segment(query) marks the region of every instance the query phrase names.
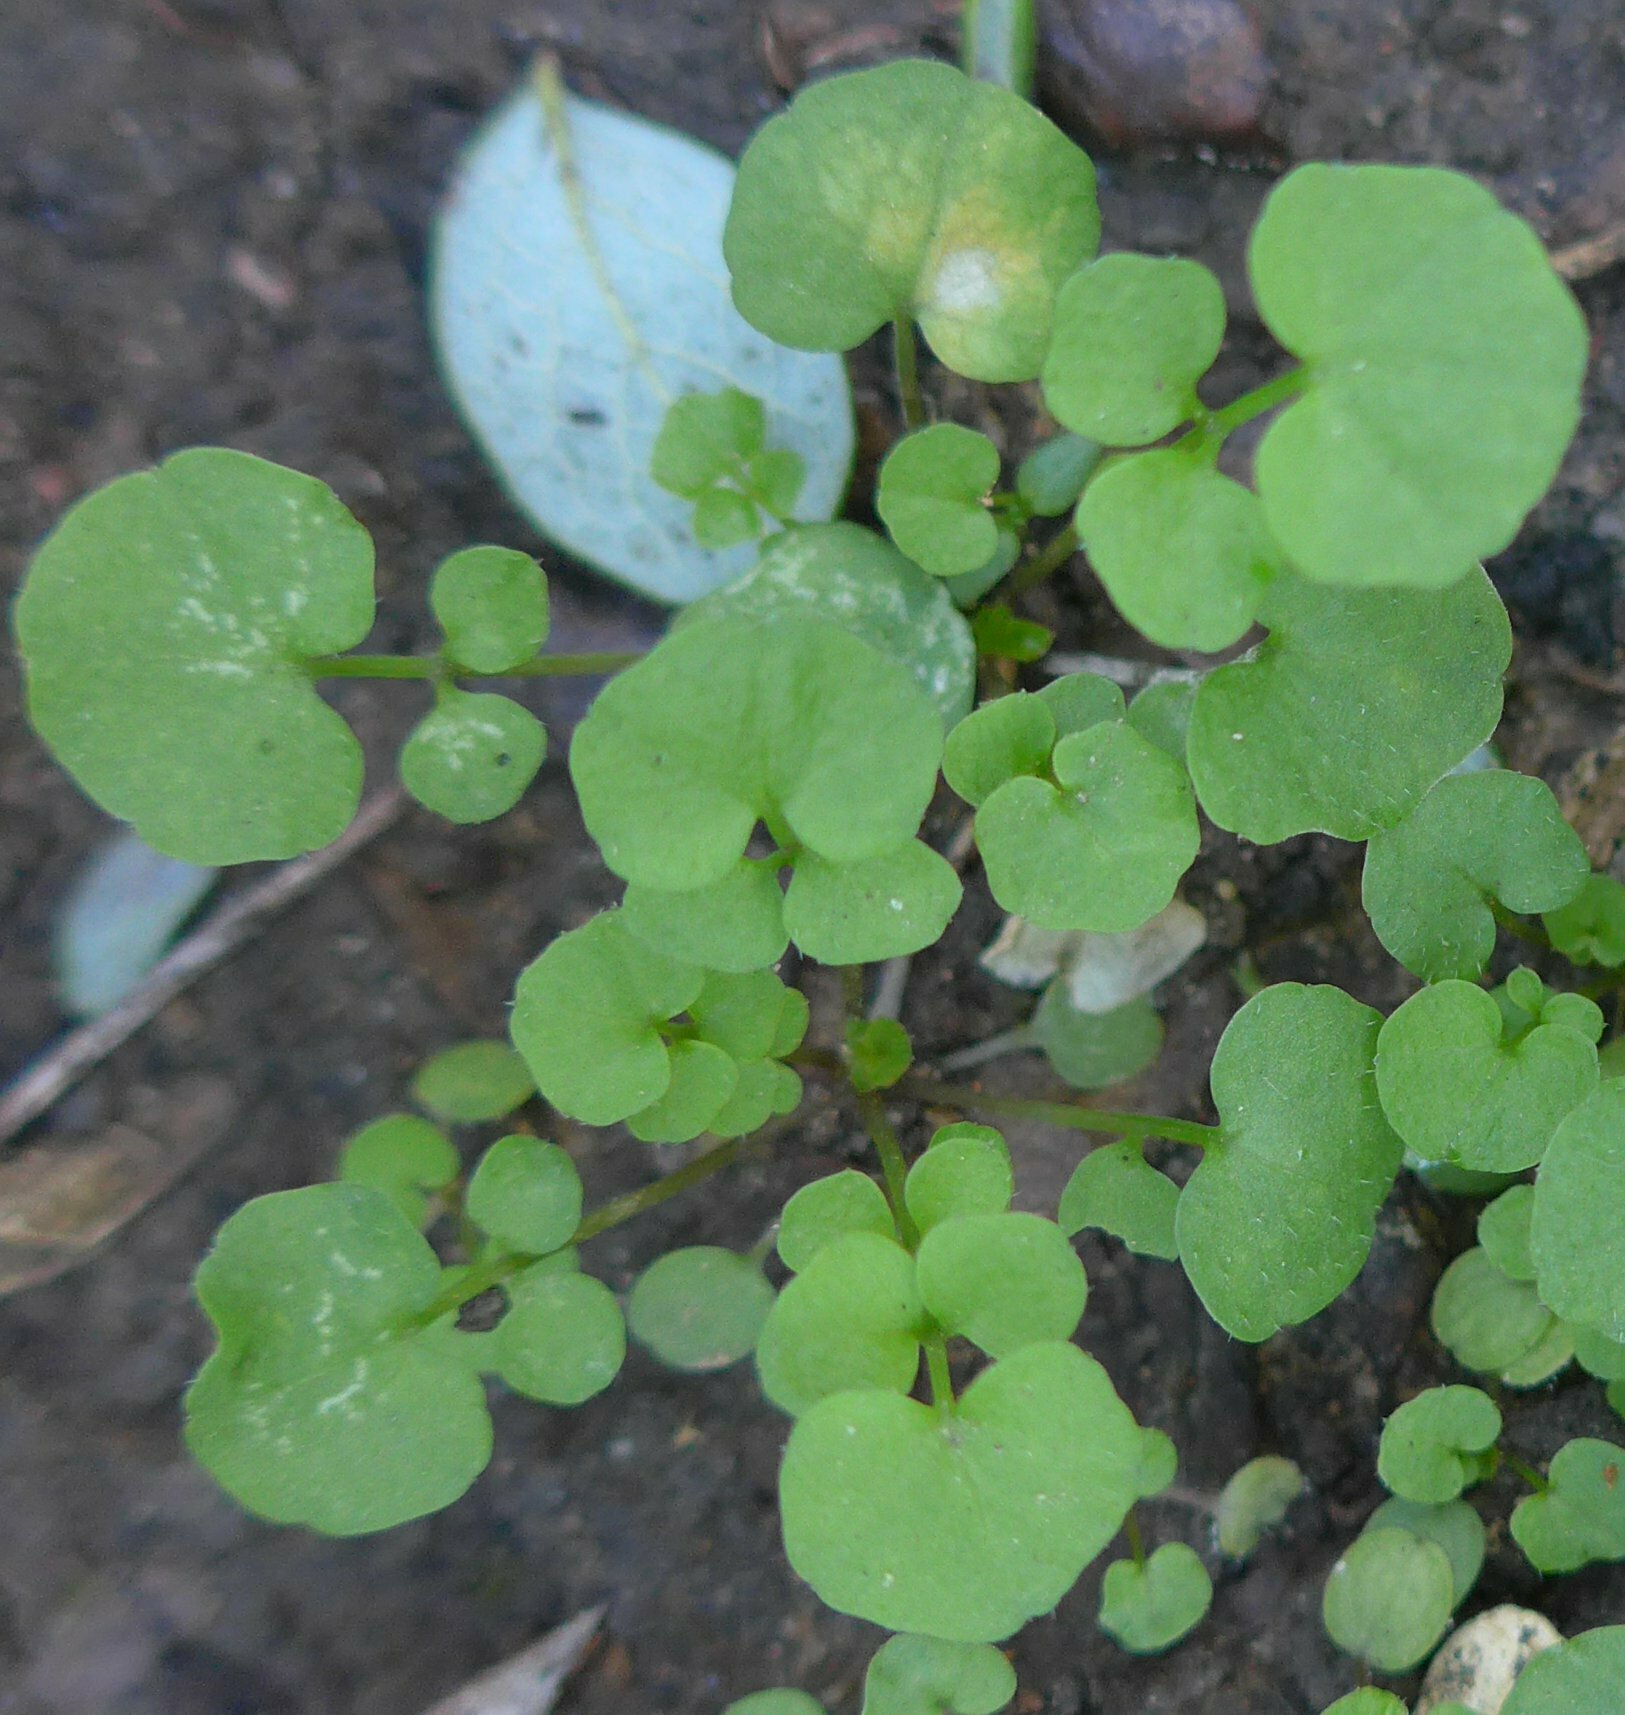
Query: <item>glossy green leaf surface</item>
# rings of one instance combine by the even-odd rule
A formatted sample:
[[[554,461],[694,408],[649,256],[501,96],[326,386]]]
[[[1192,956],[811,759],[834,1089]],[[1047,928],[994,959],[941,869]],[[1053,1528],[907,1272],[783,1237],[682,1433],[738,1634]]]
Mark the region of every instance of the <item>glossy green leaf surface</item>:
[[[1447,1629],[1454,1604],[1454,1580],[1449,1557],[1437,1543],[1393,1527],[1368,1531],[1356,1539],[1334,1565],[1324,1591],[1322,1613],[1327,1632],[1335,1644],[1384,1673],[1402,1673],[1419,1663],[1436,1645]]]
[[[434,707],[414,727],[402,747],[398,764],[402,783],[418,802],[451,822],[467,825],[493,820],[514,807],[541,767],[547,748],[546,730],[535,716],[513,699],[492,693],[470,693],[447,687],[440,690]]]
[[[1120,614],[1149,640],[1167,648],[1216,652],[1238,642],[1253,622],[1278,563],[1256,496],[1205,462],[1173,447],[1141,454],[1111,465],[1089,485],[1078,510],[1078,528],[1092,565]]]
[[[1159,1654],[1187,1635],[1205,1616],[1212,1602],[1213,1584],[1197,1553],[1180,1541],[1161,1545],[1140,1565],[1129,1559],[1115,1561],[1105,1570],[1098,1617],[1101,1628],[1128,1652],[1141,1655]]]
[[[550,623],[547,583],[541,567],[527,554],[499,547],[484,546],[460,550],[441,562],[432,576],[429,591],[430,604],[445,639],[445,651],[454,663],[478,673],[498,673],[532,660],[547,639]]]
[[[1583,845],[1563,818],[1552,791],[1540,780],[1505,770],[1488,770],[1441,779],[1403,822],[1371,836],[1362,882],[1363,903],[1379,938],[1394,957],[1427,982],[1480,976],[1494,948],[1496,929],[1491,900],[1516,913],[1548,912],[1565,904],[1580,890],[1589,869]]]
[[[1059,1226],[1070,1235],[1092,1226],[1110,1233],[1137,1254],[1176,1261],[1179,1253],[1174,1224],[1181,1189],[1145,1160],[1138,1145],[1126,1140],[1092,1150],[1074,1171],[1061,1196],[1058,1213]]]
[[[1334,987],[1279,984],[1258,993],[1231,1019],[1215,1054],[1210,1079],[1221,1127],[1180,1196],[1175,1225],[1180,1257],[1201,1299],[1221,1326],[1240,1339],[1258,1341],[1316,1314],[1356,1277],[1369,1251],[1376,1216],[1399,1168],[1403,1148],[1383,1116],[1371,1075],[1380,1016]]]
[[[880,469],[875,499],[876,510],[899,550],[934,577],[953,578],[972,573],[991,559],[997,546],[997,525],[983,501],[998,480],[1000,465],[997,449],[985,435],[952,423],[938,423],[911,433],[893,445]]]
[[[1448,586],[1509,544],[1527,512],[1549,487],[1576,426],[1589,340],[1584,320],[1530,228],[1466,176],[1433,168],[1309,165],[1294,170],[1273,189],[1250,241],[1249,272],[1259,312],[1272,333],[1305,364],[1305,389],[1268,429],[1256,455],[1256,479],[1272,531],[1304,574],[1330,583]]]
[[[1068,1340],[1080,1321],[1088,1294],[1084,1271],[1065,1234],[1056,1224],[1025,1212],[960,1216],[936,1223],[923,1237],[917,1255],[917,1286],[923,1306],[945,1333],[966,1337],[990,1356],[998,1359],[1032,1343]]]
[[[1474,984],[1450,978],[1411,996],[1382,1026],[1376,1057],[1377,1081],[1384,1112],[1400,1136],[1418,1155],[1486,1172],[1517,1172],[1539,1162],[1560,1123],[1598,1087],[1594,1040],[1564,1024],[1537,1024],[1521,1033],[1506,1030],[1496,1000]]]
[[[1139,446],[1160,439],[1201,410],[1194,386],[1217,356],[1225,326],[1225,303],[1219,281],[1206,267],[1185,259],[1114,253],[1096,260],[1067,279],[1056,299],[1054,333],[1041,371],[1045,402],[1057,421],[1078,434],[1111,446]]]
[[[510,1252],[539,1254],[554,1252],[569,1243],[580,1221],[583,1198],[581,1180],[569,1155],[557,1145],[532,1136],[515,1134],[498,1140],[483,1154],[467,1187],[464,1205],[466,1215],[492,1239]]]
[[[466,1490],[491,1456],[491,1426],[479,1377],[453,1348],[458,1336],[445,1316],[426,1326],[420,1321],[441,1290],[441,1269],[433,1251],[385,1193],[368,1187],[327,1184],[261,1197],[243,1206],[221,1229],[195,1280],[199,1301],[215,1326],[219,1344],[186,1395],[186,1441],[192,1453],[245,1508],[273,1521],[345,1536],[381,1529],[444,1507]]]
[[[806,350],[850,350],[888,320],[913,318],[940,359],[957,372],[985,382],[1029,379],[1037,374],[1047,345],[1055,293],[1062,280],[1093,255],[1099,236],[1093,169],[1083,153],[1021,98],[940,64],[906,60],[809,85],[753,138],[744,155],[723,241],[736,304],[748,322],[779,343]]]
[[[797,1420],[780,1475],[781,1517],[789,1562],[828,1605],[884,1626],[964,1642],[995,1642],[1054,1605],[1116,1532],[1135,1495],[1142,1434],[1099,1365],[1069,1344],[1027,1346],[978,1375],[947,1417],[896,1392],[850,1391],[825,1399]],[[922,1517],[935,1521],[929,1532],[917,1528]]]
[[[374,623],[373,552],[369,535],[324,484],[241,452],[201,447],[99,488],[70,509],[34,556],[13,616],[26,669],[29,720],[81,787],[110,814],[131,822],[147,844],[167,855],[207,866],[288,857],[331,843],[350,822],[360,798],[363,755],[347,724],[317,694],[308,663],[359,644]]]
[[[1552,1138],[1537,1178],[1531,1228],[1531,1245],[1540,1297],[1559,1317],[1617,1341],[1625,1341],[1625,1085],[1610,1081],[1565,1119]]]
[[[1314,830],[1357,841],[1404,819],[1431,786],[1493,732],[1502,708],[1501,676],[1510,659],[1511,637],[1505,611],[1486,576],[1475,572],[1441,591],[1327,589],[1283,573],[1270,585],[1257,615],[1271,634],[1245,658],[1207,674],[1196,694],[1189,730],[1188,761],[1202,807],[1218,825],[1263,845]]]
[[[709,1371],[725,1367],[752,1353],[776,1295],[758,1266],[748,1258],[720,1247],[699,1246],[674,1250],[659,1258],[637,1278],[627,1303],[627,1321],[632,1336],[670,1367],[690,1371]]]

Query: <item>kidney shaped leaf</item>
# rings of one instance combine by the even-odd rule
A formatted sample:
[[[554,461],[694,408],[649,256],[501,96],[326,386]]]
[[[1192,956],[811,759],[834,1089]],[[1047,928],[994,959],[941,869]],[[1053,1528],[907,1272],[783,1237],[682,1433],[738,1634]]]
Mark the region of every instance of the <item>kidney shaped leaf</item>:
[[[1214,1056],[1210,1080],[1221,1128],[1180,1196],[1176,1220],[1179,1255],[1208,1312],[1235,1337],[1256,1342],[1310,1317],[1331,1302],[1356,1277],[1371,1247],[1375,1218],[1399,1168],[1403,1148],[1382,1115],[1371,1072],[1380,1016],[1336,988],[1280,984],[1256,994],[1231,1020]]]
[[[991,559],[997,547],[998,527],[983,501],[998,479],[1000,462],[997,450],[987,436],[953,423],[937,423],[909,435],[894,445],[881,467],[875,499],[876,509],[900,551],[935,577],[952,578],[974,572]]]
[[[87,793],[162,853],[202,865],[284,858],[328,844],[348,825],[360,797],[363,755],[351,731],[313,688],[311,661],[358,645],[374,623],[373,552],[368,535],[323,483],[248,455],[221,449],[193,449],[101,488],[74,506],[38,550],[17,603],[14,622],[27,669],[32,724]]]
[[[1540,1297],[1559,1317],[1617,1341],[1625,1341],[1625,1083],[1610,1080],[1565,1119],[1552,1138],[1537,1179],[1531,1229],[1531,1242]]]
[[[1017,1684],[1015,1672],[1003,1654],[987,1644],[971,1644],[915,1635],[900,1635],[887,1640],[870,1662],[865,1681],[863,1715],[994,1715],[1014,1697]]]
[[[1546,1490],[1523,1498],[1513,1510],[1510,1528],[1515,1539],[1537,1569],[1545,1573],[1569,1572],[1592,1561],[1625,1560],[1625,1449],[1600,1439],[1583,1438],[1570,1441],[1553,1457]]]
[[[509,1307],[490,1337],[495,1371],[513,1390],[544,1403],[566,1406],[578,1405],[611,1385],[625,1358],[625,1324],[619,1301],[604,1283],[577,1271],[530,1271],[508,1285]]]
[[[1179,1187],[1144,1160],[1139,1143],[1126,1140],[1091,1151],[1074,1171],[1063,1192],[1058,1209],[1058,1223],[1069,1235],[1093,1226],[1113,1234],[1135,1253],[1175,1261],[1179,1255],[1175,1229]]]
[[[409,734],[399,755],[401,781],[416,801],[455,824],[468,825],[492,820],[513,808],[540,769],[546,753],[546,732],[541,722],[522,705],[505,696],[489,693],[473,694],[445,686],[438,691],[434,707]]]
[[[1101,1367],[1071,1344],[1029,1345],[982,1372],[947,1415],[896,1393],[851,1390],[825,1399],[799,1419],[788,1444],[779,1482],[784,1543],[792,1566],[828,1605],[883,1626],[964,1642],[995,1642],[1054,1605],[1117,1531],[1136,1493],[1142,1434]]]
[[[1306,364],[1304,393],[1268,430],[1255,458],[1257,481],[1271,530],[1305,576],[1346,584],[1449,585],[1510,543],[1525,515],[1550,485],[1577,423],[1589,338],[1581,313],[1528,227],[1466,176],[1431,168],[1312,165],[1289,174],[1271,193],[1251,241],[1249,267],[1255,296],[1265,325]]]
[[[1589,869],[1584,847],[1564,819],[1551,790],[1539,779],[1497,769],[1444,777],[1402,822],[1371,837],[1362,884],[1364,907],[1381,942],[1396,959],[1425,981],[1476,977],[1483,971],[1495,944],[1496,926],[1490,902],[1496,900],[1516,913],[1550,912],[1567,903],[1581,889]]]
[[[1502,1715],[1612,1715],[1618,1705],[1619,1687],[1625,1679],[1625,1625],[1593,1629],[1536,1655],[1519,1675],[1503,1707]]]
[[[459,1338],[448,1315],[423,1323],[443,1281],[436,1255],[384,1192],[352,1184],[327,1184],[260,1197],[229,1218],[197,1273],[196,1294],[218,1331],[219,1344],[187,1394],[186,1442],[195,1456],[242,1505],[266,1518],[342,1536],[383,1529],[445,1506],[462,1494],[490,1459],[491,1427],[479,1375],[454,1347]]]
[[[1117,446],[1143,445],[1161,438],[1201,410],[1194,385],[1217,356],[1225,326],[1225,304],[1219,281],[1209,270],[1189,260],[1118,253],[1100,258],[1068,279],[1057,296],[1053,338],[1042,369],[1045,402],[1059,423],[1096,442]]]
[[[1513,1280],[1501,1272],[1482,1248],[1476,1246],[1455,1259],[1439,1279],[1429,1316],[1434,1333],[1465,1368],[1487,1373],[1503,1373],[1524,1360],[1550,1336],[1556,1320],[1529,1283]]]
[[[969,79],[950,66],[916,60],[898,62],[813,84],[756,135],[744,154],[723,240],[736,304],[748,322],[777,342],[804,350],[849,350],[888,320],[913,318],[946,365],[979,381],[1015,381],[1037,376],[1047,344],[1056,289],[1094,251],[1100,231],[1090,160],[1031,106],[1007,90]]]
[[[1413,1501],[1436,1505],[1453,1500],[1484,1473],[1483,1455],[1493,1447],[1502,1427],[1501,1413],[1489,1396],[1475,1387],[1449,1386],[1428,1389],[1399,1406],[1383,1424],[1377,1470],[1383,1483],[1394,1494]]]
[[[1449,1557],[1437,1543],[1398,1528],[1365,1531],[1342,1555],[1329,1574],[1323,1597],[1323,1618],[1329,1636],[1341,1648],[1362,1658],[1383,1673],[1401,1674],[1422,1660],[1435,1646],[1447,1628],[1454,1604],[1454,1577]]]
[[[1257,843],[1271,843],[1312,830],[1358,841],[1405,818],[1427,790],[1494,730],[1502,707],[1501,676],[1510,659],[1511,635],[1504,608],[1486,576],[1476,571],[1444,591],[1332,590],[1283,574],[1267,590],[1257,615],[1271,633],[1247,658],[1209,673],[1197,692],[1189,729],[1188,760],[1202,806],[1218,825]]]
[[[1173,1542],[1160,1546],[1141,1564],[1129,1559],[1113,1562],[1104,1574],[1099,1611],[1100,1627],[1131,1654],[1160,1654],[1189,1633],[1204,1618],[1212,1601],[1213,1583],[1198,1555],[1185,1543]]]
[[[1028,1344],[1069,1339],[1083,1314],[1087,1293],[1084,1269],[1058,1225],[1027,1213],[997,1213],[950,1218],[933,1226],[921,1242],[917,1256],[917,1284],[923,1306],[946,1333],[967,1337],[991,1357],[1001,1358]]]
[[[1411,997],[1383,1024],[1377,1052],[1377,1080],[1383,1108],[1395,1130],[1419,1156],[1486,1172],[1517,1172],[1539,1162],[1560,1122],[1597,1087],[1598,1074],[1594,1039],[1571,1025],[1539,1023],[1522,1030],[1507,1028],[1495,999],[1474,984],[1450,978]]]
[[[500,1139],[486,1151],[476,1168],[465,1193],[465,1213],[481,1230],[511,1252],[541,1254],[555,1252],[570,1242],[580,1220],[584,1190],[571,1157],[560,1146],[529,1135],[515,1134]]]
[[[1104,470],[1087,488],[1078,510],[1078,530],[1093,567],[1118,611],[1149,640],[1167,648],[1217,652],[1237,642],[1250,627],[1279,563],[1255,495],[1199,458],[1171,447],[1126,458]]]
[[[527,662],[536,655],[549,633],[549,605],[545,576],[536,561],[523,553],[498,547],[474,547],[452,554],[438,566],[430,582],[430,604],[445,636],[447,653],[454,663],[482,674],[496,674]]]
[[[727,1366],[750,1354],[776,1298],[772,1287],[752,1259],[722,1248],[700,1245],[672,1251],[659,1258],[637,1278],[628,1302],[627,1319],[632,1335],[672,1368],[705,1372]]]

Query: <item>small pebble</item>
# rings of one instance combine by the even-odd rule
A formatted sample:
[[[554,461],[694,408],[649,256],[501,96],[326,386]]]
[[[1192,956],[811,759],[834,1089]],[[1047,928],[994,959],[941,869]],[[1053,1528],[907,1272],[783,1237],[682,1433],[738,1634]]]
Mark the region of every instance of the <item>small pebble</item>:
[[[1540,1613],[1504,1604],[1473,1618],[1454,1632],[1437,1651],[1427,1673],[1414,1715],[1427,1715],[1441,1705],[1458,1702],[1478,1715],[1498,1715],[1520,1673],[1534,1655],[1563,1641],[1561,1633]]]

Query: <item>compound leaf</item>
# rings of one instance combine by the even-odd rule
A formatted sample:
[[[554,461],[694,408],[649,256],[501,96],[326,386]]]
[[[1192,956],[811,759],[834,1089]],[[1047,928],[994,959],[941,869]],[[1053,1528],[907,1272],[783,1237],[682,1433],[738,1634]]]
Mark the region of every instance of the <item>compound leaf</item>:
[[[668,1366],[687,1371],[707,1371],[723,1368],[751,1354],[777,1296],[758,1266],[749,1258],[723,1248],[699,1245],[671,1251],[659,1258],[638,1277],[627,1303],[627,1322],[632,1335]]]
[[[763,1392],[780,1408],[796,1416],[828,1396],[865,1388],[905,1393],[917,1376],[923,1315],[915,1283],[913,1258],[893,1239],[873,1231],[853,1230],[829,1239],[779,1294],[761,1332],[756,1359]]]
[[[925,571],[939,578],[954,578],[974,572],[992,558],[998,545],[997,524],[983,502],[998,480],[1001,459],[987,436],[953,423],[938,423],[909,434],[895,444],[881,466],[875,498],[876,510],[898,548]]]
[[[326,485],[244,453],[203,447],[178,453],[152,469],[120,478],[76,503],[36,553],[15,610],[16,633],[27,668],[29,720],[81,787],[110,814],[132,822],[145,842],[164,854],[204,866],[289,857],[331,843],[354,816],[362,784],[362,752],[347,724],[316,694],[311,661],[358,645],[374,623],[373,554],[370,538]]]
[[[887,1640],[870,1662],[865,1681],[863,1715],[996,1715],[1016,1694],[1016,1674],[1005,1656],[988,1644],[964,1643],[916,1635],[900,1635]]]
[[[441,1508],[462,1495],[490,1458],[492,1433],[481,1382],[457,1350],[449,1315],[423,1322],[441,1287],[442,1272],[432,1250],[384,1192],[354,1184],[326,1184],[260,1197],[243,1206],[222,1227],[196,1278],[197,1297],[219,1333],[219,1345],[188,1391],[186,1440],[193,1454],[245,1508],[269,1519],[343,1536],[379,1530]]]
[[[1435,1506],[1453,1500],[1485,1473],[1483,1455],[1494,1446],[1502,1426],[1501,1413],[1490,1397],[1474,1387],[1448,1386],[1428,1389],[1399,1406],[1385,1421],[1379,1446],[1378,1475],[1393,1495]]]
[[[1568,1572],[1593,1561],[1625,1560],[1625,1482],[1620,1481],[1625,1464],[1625,1448],[1598,1439],[1582,1438],[1568,1442],[1551,1461],[1547,1489],[1522,1499],[1513,1510],[1510,1527],[1512,1535],[1536,1569],[1546,1573]]]
[[[888,1627],[964,1642],[995,1642],[1054,1605],[1117,1531],[1136,1493],[1142,1434],[1099,1365],[1071,1344],[1030,1345],[987,1368],[967,1389],[948,1417],[899,1393],[851,1390],[823,1400],[797,1421],[779,1475],[784,1543],[792,1566],[829,1606]],[[935,1521],[930,1532],[917,1528],[922,1517]]]
[[[1564,1024],[1537,1024],[1521,1033],[1504,1030],[1502,1011],[1492,996],[1472,983],[1450,978],[1412,996],[1382,1026],[1376,1060],[1378,1090],[1390,1124],[1419,1156],[1485,1172],[1517,1172],[1539,1162],[1560,1123],[1598,1086],[1596,1050],[1589,1036]]]
[[[924,1235],[917,1254],[917,1287],[924,1307],[946,1333],[967,1337],[991,1357],[1000,1359],[1029,1344],[1069,1339],[1081,1318],[1088,1295],[1084,1269],[1059,1226],[1025,1212],[961,1216],[938,1222]]]
[[[1176,1261],[1179,1253],[1174,1229],[1180,1188],[1145,1161],[1138,1144],[1127,1140],[1092,1150],[1075,1169],[1062,1193],[1058,1211],[1058,1223],[1069,1236],[1091,1226],[1113,1234],[1135,1253]]]
[[[1504,609],[1486,575],[1476,571],[1441,591],[1327,589],[1283,573],[1266,590],[1258,615],[1271,634],[1249,656],[1207,674],[1196,693],[1187,741],[1190,769],[1203,807],[1216,824],[1259,844],[1273,843],[1312,830],[1358,841],[1405,818],[1429,788],[1494,730],[1502,707],[1501,676],[1510,660],[1511,634]]]
[[[471,1040],[437,1052],[418,1069],[411,1086],[414,1100],[441,1119],[455,1123],[478,1123],[502,1118],[517,1109],[537,1088],[523,1059],[508,1043],[490,1040]]]
[[[1341,1555],[1328,1578],[1323,1597],[1323,1620],[1332,1642],[1384,1673],[1403,1673],[1423,1659],[1445,1633],[1454,1605],[1454,1578],[1449,1557],[1437,1543],[1401,1529],[1385,1528],[1365,1532]]]
[[[403,785],[418,802],[449,821],[463,825],[489,821],[513,809],[541,767],[547,748],[545,727],[533,714],[512,699],[492,693],[468,693],[449,686],[439,689],[434,706],[412,730],[401,749],[398,766]]]
[[[1589,342],[1584,318],[1529,227],[1466,176],[1433,168],[1311,165],[1293,171],[1272,190],[1251,240],[1248,269],[1264,324],[1305,364],[1303,394],[1270,425],[1255,457],[1256,479],[1272,532],[1305,575],[1331,583],[1449,585],[1510,543],[1526,514],[1549,486],[1576,427]]]
[[[1085,154],[1021,98],[941,64],[906,60],[812,84],[759,132],[745,151],[723,241],[736,304],[746,320],[773,340],[803,350],[840,351],[856,346],[886,321],[914,318],[937,355],[951,368],[978,381],[1015,381],[1037,376],[1048,341],[1055,293],[1061,282],[1094,252],[1100,234],[1092,168]]]
[[[1544,1157],[1536,1183],[1531,1228],[1531,1242],[1540,1299],[1564,1320],[1625,1342],[1625,1083],[1604,1084],[1558,1126]]]
[[[1205,1617],[1212,1600],[1213,1584],[1197,1553],[1182,1542],[1162,1544],[1142,1563],[1120,1559],[1107,1567],[1103,1580],[1098,1618],[1101,1628],[1130,1653],[1141,1655],[1159,1654],[1187,1635]]]
[[[1096,442],[1116,446],[1139,446],[1158,440],[1201,410],[1194,386],[1217,357],[1225,326],[1225,302],[1219,281],[1209,270],[1190,260],[1118,253],[1100,258],[1071,276],[1057,294],[1053,335],[1041,374],[1046,405],[1060,424]]]
[[[429,586],[430,605],[445,637],[446,653],[455,664],[481,674],[496,674],[521,665],[535,657],[549,634],[550,622],[547,586],[541,567],[527,554],[499,547],[481,546],[454,553],[437,566]]]
[[[498,1139],[483,1155],[469,1183],[463,1205],[468,1218],[501,1247],[512,1252],[540,1254],[555,1252],[570,1242],[580,1221],[584,1190],[570,1155],[557,1145],[532,1136],[517,1134]]]
[[[1231,1476],[1219,1495],[1215,1513],[1215,1524],[1220,1551],[1233,1558],[1245,1559],[1253,1552],[1264,1533],[1284,1520],[1293,1502],[1305,1491],[1306,1483],[1302,1470],[1293,1461],[1277,1455],[1262,1455],[1246,1463]]]
[[[1167,648],[1217,652],[1237,642],[1250,627],[1278,564],[1257,497],[1198,457],[1171,447],[1136,455],[1113,464],[1092,480],[1078,508],[1078,530],[1093,567],[1118,611],[1149,640]]]
[[[1495,946],[1496,926],[1490,900],[1521,913],[1553,911],[1575,897],[1589,870],[1583,845],[1564,819],[1551,790],[1540,780],[1509,771],[1494,769],[1440,779],[1405,820],[1373,835],[1367,850],[1362,886],[1364,907],[1381,942],[1398,961],[1427,982],[1479,977]]]
[[[894,1220],[884,1193],[870,1177],[848,1168],[802,1187],[788,1200],[781,1216],[776,1245],[781,1259],[792,1272],[803,1272],[824,1247],[847,1232],[868,1232],[888,1239],[895,1236]]]
[[[1180,1196],[1175,1223],[1180,1259],[1210,1314],[1237,1338],[1257,1342],[1320,1311],[1355,1278],[1369,1253],[1376,1215],[1399,1169],[1403,1148],[1382,1114],[1371,1074],[1380,1016],[1333,987],[1284,984],[1268,987],[1243,1006],[1227,1026],[1214,1057],[1210,1080],[1221,1127]]]
[[[872,531],[849,522],[795,526],[772,537],[757,561],[743,576],[683,611],[677,626],[726,615],[772,618],[800,614],[836,624],[908,670],[935,705],[947,729],[969,713],[974,698],[976,651],[969,624],[944,585]]]
[[[622,1367],[626,1346],[625,1320],[616,1297],[602,1282],[580,1272],[531,1270],[508,1287],[509,1308],[489,1338],[494,1370],[509,1387],[526,1396],[551,1405],[578,1405],[608,1387]]]

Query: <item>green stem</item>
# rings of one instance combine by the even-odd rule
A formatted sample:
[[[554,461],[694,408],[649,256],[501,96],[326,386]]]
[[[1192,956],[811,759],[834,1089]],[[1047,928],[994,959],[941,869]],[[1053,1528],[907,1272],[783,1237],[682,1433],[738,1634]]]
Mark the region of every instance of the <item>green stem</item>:
[[[915,1074],[906,1074],[893,1088],[899,1093],[928,1105],[1034,1120],[1068,1128],[1112,1134],[1137,1139],[1156,1137],[1204,1149],[1221,1135],[1221,1127],[1163,1116],[1104,1110],[1073,1102],[1007,1097],[989,1094],[971,1086],[949,1084]]]
[[[924,425],[925,415],[919,380],[917,341],[912,321],[906,317],[898,317],[893,324],[893,353],[897,387],[906,431],[913,431]]]
[[[1307,371],[1301,367],[1290,371],[1242,395],[1221,410],[1208,414],[1196,431],[1205,438],[1216,438],[1220,443],[1242,425],[1288,401],[1302,391],[1307,381]]]
[[[1526,922],[1510,911],[1496,898],[1489,896],[1487,901],[1497,925],[1518,939],[1547,951],[1552,950],[1550,940],[1544,930]]]
[[[884,1102],[879,1092],[858,1089],[854,1082],[852,1088],[859,1114],[880,1161],[886,1194],[899,1240],[912,1252],[918,1247],[921,1235],[906,1206],[905,1191],[907,1165],[900,1142],[886,1112]],[[864,1019],[863,971],[860,965],[841,966],[841,975],[844,1009],[849,1023],[856,1024]],[[850,1067],[843,1061],[840,1068],[850,1081]]]
[[[1124,1520],[1123,1530],[1136,1567],[1143,1569],[1146,1562],[1145,1545],[1136,1509],[1132,1504]]]
[[[1041,583],[1067,562],[1078,550],[1080,539],[1076,526],[1069,526],[1056,534],[1029,560],[1013,572],[1009,580],[1008,590],[1011,595],[1023,593]]]
[[[1501,1456],[1503,1463],[1517,1475],[1537,1494],[1543,1494],[1549,1491],[1551,1487],[1549,1480],[1533,1467],[1517,1456],[1502,1449]]]
[[[945,1339],[939,1334],[931,1336],[924,1343],[932,1401],[939,1414],[946,1416],[952,1411],[955,1399],[948,1362]]]
[[[440,655],[424,656],[377,654],[354,654],[313,659],[307,664],[314,679],[361,678],[399,680],[482,679],[523,677],[586,676],[613,673],[642,659],[642,652],[591,652],[542,656],[495,673],[482,673],[446,663]]]

